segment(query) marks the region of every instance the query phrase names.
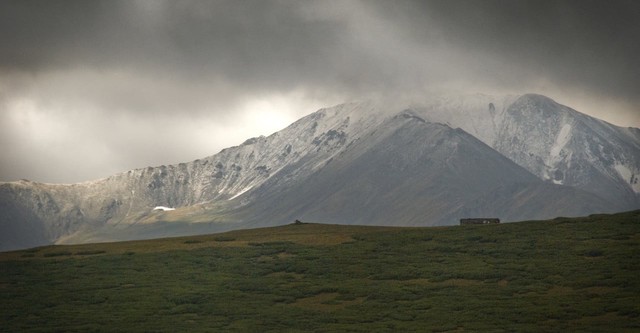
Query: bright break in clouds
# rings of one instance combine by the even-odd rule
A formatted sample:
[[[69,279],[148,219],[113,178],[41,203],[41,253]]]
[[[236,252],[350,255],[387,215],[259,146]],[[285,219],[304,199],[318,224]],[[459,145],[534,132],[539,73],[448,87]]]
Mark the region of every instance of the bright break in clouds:
[[[636,64],[640,48],[640,6],[634,1],[457,1],[2,1],[0,9],[0,180],[30,179],[48,182],[74,182],[97,178],[134,168],[187,161],[217,153],[222,148],[240,143],[249,137],[275,132],[296,119],[319,108],[355,99],[378,98],[413,98],[443,91],[474,93],[542,93],[576,109],[621,126],[640,126],[639,105],[640,69]]]

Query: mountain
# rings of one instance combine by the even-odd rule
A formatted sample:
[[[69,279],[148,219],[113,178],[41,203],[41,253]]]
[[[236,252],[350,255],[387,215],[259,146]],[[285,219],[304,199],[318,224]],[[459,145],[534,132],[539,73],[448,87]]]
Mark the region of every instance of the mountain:
[[[509,96],[499,98],[483,95],[444,97],[416,108],[425,119],[442,122],[464,129],[544,181],[575,187],[596,194],[629,210],[636,208],[640,205],[640,182],[636,179],[640,173],[640,129],[618,127],[559,104],[547,97],[534,94],[527,94],[519,97]]]
[[[600,120],[587,116],[543,96],[535,95],[526,95],[509,106],[505,111],[507,115],[492,146],[510,159],[523,166],[542,179],[557,184],[573,186],[597,194],[610,201],[620,203],[630,210],[639,206],[640,200],[640,185],[637,180],[640,169],[640,129],[617,127]]]
[[[469,216],[494,216],[510,221],[628,210],[640,207],[637,178],[640,168],[640,130],[617,127],[587,116],[539,95],[497,97],[474,95],[437,98],[399,108],[372,102],[347,103],[314,112],[271,136],[251,138],[239,146],[225,149],[215,155],[188,163],[133,170],[95,181],[76,184],[43,184],[24,180],[0,184],[0,249],[4,250],[53,243],[69,243],[135,239],[210,232],[287,223],[298,219],[330,223],[392,225],[441,225],[457,223],[459,218]],[[171,211],[153,210],[156,206],[177,208]]]
[[[482,205],[487,213],[499,216],[516,216],[520,218],[544,218],[556,215],[559,210],[572,214],[580,215],[586,211],[585,202],[598,211],[606,210],[608,206],[598,197],[573,188],[557,186],[565,191],[552,191],[552,187],[464,131],[436,123],[429,123],[409,112],[403,112],[383,123],[364,140],[358,140],[344,148],[314,174],[291,185],[283,186],[276,177],[245,197],[252,204],[241,208],[242,213],[252,212],[243,219],[257,223],[276,219],[283,222],[295,219],[347,224],[404,225],[444,225],[457,224],[461,214],[476,209],[477,201],[491,193],[495,198],[494,202],[483,201]],[[516,206],[509,195],[519,190],[531,194]],[[565,203],[563,207],[539,208],[550,201]],[[519,212],[520,206],[536,205],[537,211]]]

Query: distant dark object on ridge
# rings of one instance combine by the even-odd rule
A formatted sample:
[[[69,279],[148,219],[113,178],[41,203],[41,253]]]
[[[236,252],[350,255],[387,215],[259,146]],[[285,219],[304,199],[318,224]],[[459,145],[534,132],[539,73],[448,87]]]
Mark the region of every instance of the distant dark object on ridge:
[[[499,224],[501,219],[497,218],[466,218],[464,219],[460,219],[460,225],[483,224]]]

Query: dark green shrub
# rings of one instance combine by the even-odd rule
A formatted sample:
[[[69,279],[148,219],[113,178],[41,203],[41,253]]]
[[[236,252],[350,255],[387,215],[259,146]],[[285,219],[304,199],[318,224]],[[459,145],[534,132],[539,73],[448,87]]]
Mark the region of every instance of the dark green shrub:
[[[604,251],[603,251],[599,249],[591,249],[585,253],[585,256],[590,257],[599,257],[604,255]]]
[[[228,242],[235,241],[236,239],[232,237],[226,236],[219,236],[214,238],[214,240],[217,242]]]
[[[93,255],[106,253],[106,251],[102,250],[88,250],[84,251],[80,251],[75,253],[77,255]]]
[[[57,252],[51,252],[43,254],[44,257],[51,257],[64,256],[68,256],[72,255],[72,253],[67,251],[61,251]]]

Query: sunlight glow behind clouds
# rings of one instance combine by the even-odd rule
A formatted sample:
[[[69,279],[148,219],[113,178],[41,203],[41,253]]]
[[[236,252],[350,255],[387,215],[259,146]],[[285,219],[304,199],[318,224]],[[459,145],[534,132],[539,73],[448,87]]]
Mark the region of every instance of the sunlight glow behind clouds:
[[[293,92],[288,94],[275,94],[264,96],[260,96],[254,99],[250,99],[240,106],[238,111],[243,115],[241,123],[242,132],[255,135],[263,135],[267,136],[284,128],[292,123],[305,114],[310,113],[328,105],[323,104],[324,101],[315,101],[306,97],[302,94],[298,92]]]
[[[428,93],[544,94],[563,104],[621,126],[640,126],[637,55],[640,51],[640,6],[634,1],[563,0],[475,1],[406,0],[390,1],[327,0],[311,1],[248,0],[184,1],[138,0],[134,1],[65,1],[61,2],[9,1],[0,2],[0,65],[0,182],[24,178],[49,182],[72,182],[103,177],[134,168],[183,162],[205,157],[255,136],[271,134],[295,120],[318,109],[349,101],[369,99],[395,101],[422,98]]]
[[[188,116],[179,110],[159,112],[150,118],[145,111],[140,113],[91,109],[76,100],[57,99],[55,103],[39,100],[35,97],[12,99],[5,104],[5,111],[0,117],[5,128],[10,131],[3,134],[15,149],[4,149],[0,166],[6,170],[12,170],[16,160],[28,161],[25,166],[12,173],[5,172],[11,180],[23,178],[45,182],[69,183],[105,177],[134,168],[186,162],[214,154],[224,148],[240,144],[250,137],[268,135],[282,129],[300,117],[321,108],[322,102],[307,98],[300,92],[285,95],[279,94],[261,96],[222,110],[212,110],[210,116],[206,111]],[[229,118],[216,116],[226,114]]]

